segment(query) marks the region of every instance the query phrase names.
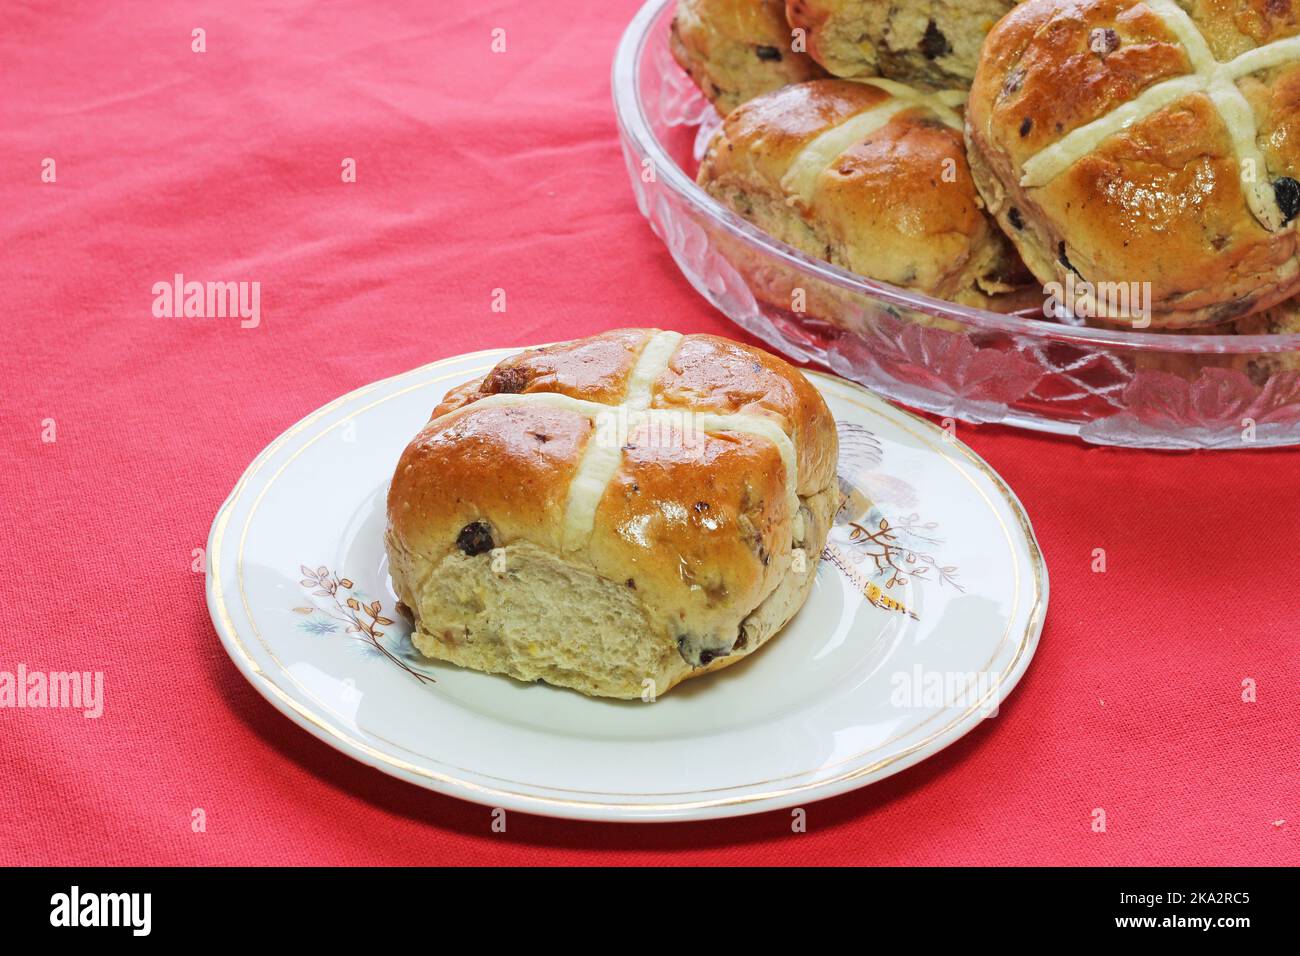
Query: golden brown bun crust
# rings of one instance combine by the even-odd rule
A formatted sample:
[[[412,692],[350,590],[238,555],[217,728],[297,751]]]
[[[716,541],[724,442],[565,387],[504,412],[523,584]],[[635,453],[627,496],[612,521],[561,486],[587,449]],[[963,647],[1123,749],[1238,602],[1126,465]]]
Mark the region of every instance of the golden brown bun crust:
[[[1064,281],[1070,269],[1089,282],[1150,282],[1152,325],[1158,328],[1211,326],[1285,299],[1300,287],[1294,224],[1272,232],[1251,212],[1241,181],[1241,163],[1224,120],[1205,93],[1193,92],[1109,135],[1044,184],[1022,184],[1026,162],[1070,134],[1140,96],[1144,90],[1193,70],[1189,54],[1165,20],[1139,0],[1028,0],[1003,18],[988,36],[968,104],[967,133],[972,169],[986,203],[1041,282]],[[1300,71],[1292,63],[1243,77],[1237,84],[1254,114],[1266,169],[1258,174],[1265,183],[1299,175]],[[1194,23],[1220,61],[1300,30],[1288,4],[1258,2],[1249,4],[1205,3],[1191,4]]]
[[[784,10],[784,0],[679,0],[671,27],[670,45],[675,59],[689,74],[707,97],[723,115],[753,97],[788,84],[823,76],[823,71],[806,53],[794,52]]]
[[[710,147],[703,163],[710,168],[709,180],[731,171],[755,173],[767,181],[778,183],[803,148],[825,130],[888,100],[890,95],[878,87],[854,82],[826,79],[793,85],[755,99],[726,117],[717,140]]]
[[[923,105],[906,108],[833,159],[820,173],[810,200],[792,194],[782,181],[802,151],[820,135],[854,117],[895,101],[894,94],[876,86],[845,80],[819,80],[784,88],[751,101],[728,116],[710,145],[697,179],[711,195],[785,242],[856,273],[956,301],[982,305],[987,291],[998,290],[1017,265],[1007,242],[984,212],[967,163],[962,134]]]
[[[644,423],[631,428],[618,452],[612,476],[598,493],[589,537],[576,544],[566,536],[566,515],[575,476],[597,435],[591,418],[580,409],[555,406],[544,392],[606,405],[619,403],[647,344],[663,337],[657,330],[615,330],[588,339],[527,351],[503,360],[480,380],[452,389],[401,456],[388,495],[390,565],[400,594],[419,594],[420,584],[411,578],[459,551],[469,556],[522,543],[537,545],[632,591],[663,629],[654,639],[714,648],[721,639],[729,653],[745,621],[791,575],[793,546],[806,543],[813,561],[823,545],[826,521],[805,515],[805,502],[817,495],[817,508],[834,487],[838,445],[834,422],[820,394],[795,368],[764,351],[712,336],[688,335],[668,344],[661,371],[646,379],[649,408],[737,416],[732,427],[692,433],[690,415],[672,416],[668,433]],[[789,438],[796,467],[797,504],[792,506],[782,448],[763,431],[774,426]]]
[[[683,335],[666,367],[653,383],[651,407],[705,410],[722,414],[764,415],[777,421],[794,442],[798,460],[799,494],[810,494],[833,481],[836,464],[835,423],[820,393],[794,366],[767,351],[707,333]],[[432,413],[431,422],[488,395],[552,392],[603,404],[619,404],[629,376],[648,339],[658,330],[616,329],[583,339],[526,350],[502,360],[486,375],[450,390]]]
[[[410,551],[424,553],[452,549],[462,528],[490,516],[500,543],[525,537],[543,547],[558,548],[568,487],[593,428],[587,418],[570,412],[538,408],[491,407],[476,409],[472,407],[435,417],[404,450],[390,485],[388,502],[389,524]],[[500,480],[505,462],[510,466],[510,480]]]
[[[726,627],[735,635],[739,622],[735,609],[753,610],[789,569],[777,559],[790,538],[792,517],[787,510],[781,458],[770,444],[752,436],[708,435],[700,447],[646,447],[638,434],[631,435],[622,466],[610,484],[598,510],[589,550],[590,565],[610,580],[630,582],[644,603],[676,626],[674,639]]]
[[[716,336],[701,334],[684,337],[671,362],[656,383],[653,407],[705,409],[724,414],[766,415],[775,418],[793,441],[798,462],[798,494],[806,496],[830,485],[835,479],[837,444],[826,440],[827,435],[835,433],[835,424],[822,396],[803,374],[792,373],[792,366],[770,353]]]
[[[913,0],[902,5],[894,0],[788,0],[787,17],[791,27],[805,30],[808,54],[833,75],[841,77],[882,76],[906,82],[940,88],[967,87],[974,74],[984,36],[997,20],[1014,5],[1014,0]]]
[[[553,392],[604,404],[617,404],[623,395],[627,378],[646,340],[645,330],[623,329],[607,332],[588,338],[525,351],[503,360],[480,381],[468,383],[450,391],[433,413],[434,418],[485,395]]]

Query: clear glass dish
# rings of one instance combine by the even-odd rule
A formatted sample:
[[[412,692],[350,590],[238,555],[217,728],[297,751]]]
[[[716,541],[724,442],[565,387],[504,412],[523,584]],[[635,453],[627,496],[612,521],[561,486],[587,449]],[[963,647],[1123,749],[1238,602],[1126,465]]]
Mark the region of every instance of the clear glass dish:
[[[859,276],[786,246],[713,200],[693,182],[702,146],[719,118],[671,56],[667,39],[675,0],[647,0],[622,36],[613,65],[613,93],[625,158],[639,208],[693,286],[733,321],[795,361],[814,361],[906,405],[969,422],[990,422],[1077,436],[1092,443],[1157,448],[1234,448],[1300,444],[1300,335],[1174,335],[1089,328],[960,306]]]

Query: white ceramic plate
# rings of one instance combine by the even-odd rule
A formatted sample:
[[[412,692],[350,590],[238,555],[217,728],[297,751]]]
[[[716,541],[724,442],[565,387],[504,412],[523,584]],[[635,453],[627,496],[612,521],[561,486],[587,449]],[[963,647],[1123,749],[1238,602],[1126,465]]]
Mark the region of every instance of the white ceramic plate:
[[[491,806],[563,817],[628,821],[700,819],[793,807],[869,784],[925,759],[988,718],[1021,678],[1035,650],[1048,599],[1048,576],[1029,523],[1015,496],[981,459],[942,430],[841,379],[808,373],[828,402],[841,431],[840,488],[847,494],[807,604],[779,637],[742,663],[685,684],[654,702],[604,700],[425,660],[413,649],[388,578],[383,542],[386,488],[397,457],[447,389],[481,374],[513,350],[491,350],[448,359],[351,392],[292,426],[254,460],[214,519],[208,546],[207,600],[217,632],[236,666],[271,703],[309,732],[364,763],[428,788]]]

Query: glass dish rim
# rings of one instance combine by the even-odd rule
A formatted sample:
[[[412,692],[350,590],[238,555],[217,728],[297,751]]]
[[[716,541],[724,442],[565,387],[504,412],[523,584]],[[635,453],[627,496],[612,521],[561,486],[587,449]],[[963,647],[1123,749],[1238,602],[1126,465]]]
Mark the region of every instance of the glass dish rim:
[[[650,127],[639,93],[636,70],[652,27],[666,8],[677,0],[645,0],[621,35],[612,64],[611,85],[617,123],[622,134],[650,158],[657,177],[683,199],[735,237],[798,270],[837,287],[907,309],[958,322],[972,330],[991,331],[1077,345],[1146,352],[1257,355],[1300,350],[1300,333],[1235,335],[1200,333],[1175,334],[1062,325],[960,305],[863,277],[806,254],[782,242],[736,214],[703,191],[664,149]]]

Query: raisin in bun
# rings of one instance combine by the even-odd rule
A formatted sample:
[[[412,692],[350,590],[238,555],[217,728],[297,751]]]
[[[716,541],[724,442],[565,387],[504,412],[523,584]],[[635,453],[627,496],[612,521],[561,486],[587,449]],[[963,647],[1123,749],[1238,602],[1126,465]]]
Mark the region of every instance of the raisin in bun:
[[[859,274],[966,304],[985,305],[989,294],[1002,291],[1018,265],[1008,243],[984,212],[967,165],[958,111],[961,92],[926,93],[883,79],[857,81],[824,79],[791,86],[757,98],[729,114],[709,145],[697,178],[704,189],[724,204],[788,244]]]
[[[451,391],[399,459],[389,492],[387,546],[394,588],[415,619],[414,645],[427,656],[525,681],[541,680],[591,695],[627,698],[663,693],[682,680],[724,667],[754,652],[782,628],[806,599],[838,499],[836,427],[822,397],[798,370],[765,352],[712,336],[627,328],[518,354],[501,362],[484,377]]]
[[[807,54],[792,50],[791,33],[785,18],[784,0],[679,0],[671,26],[670,45],[675,59],[688,73],[720,113],[724,114],[750,98],[788,84],[825,75],[823,71]]]
[[[1150,283],[1149,304],[1154,328],[1211,327],[1278,303],[1300,289],[1294,218],[1300,197],[1300,25],[1286,1],[1234,4],[1154,0],[1028,0],[1009,13],[989,34],[967,108],[967,134],[972,171],[986,202],[1041,282],[1064,281],[1069,271],[1089,283]],[[1102,295],[1087,308],[1098,318],[1123,320]]]
[[[808,53],[833,75],[843,77],[879,76],[938,88],[968,86],[974,76],[983,39],[993,25],[1014,5],[1014,0],[919,0],[903,4],[887,0],[788,0],[787,11],[790,27],[805,30]]]

